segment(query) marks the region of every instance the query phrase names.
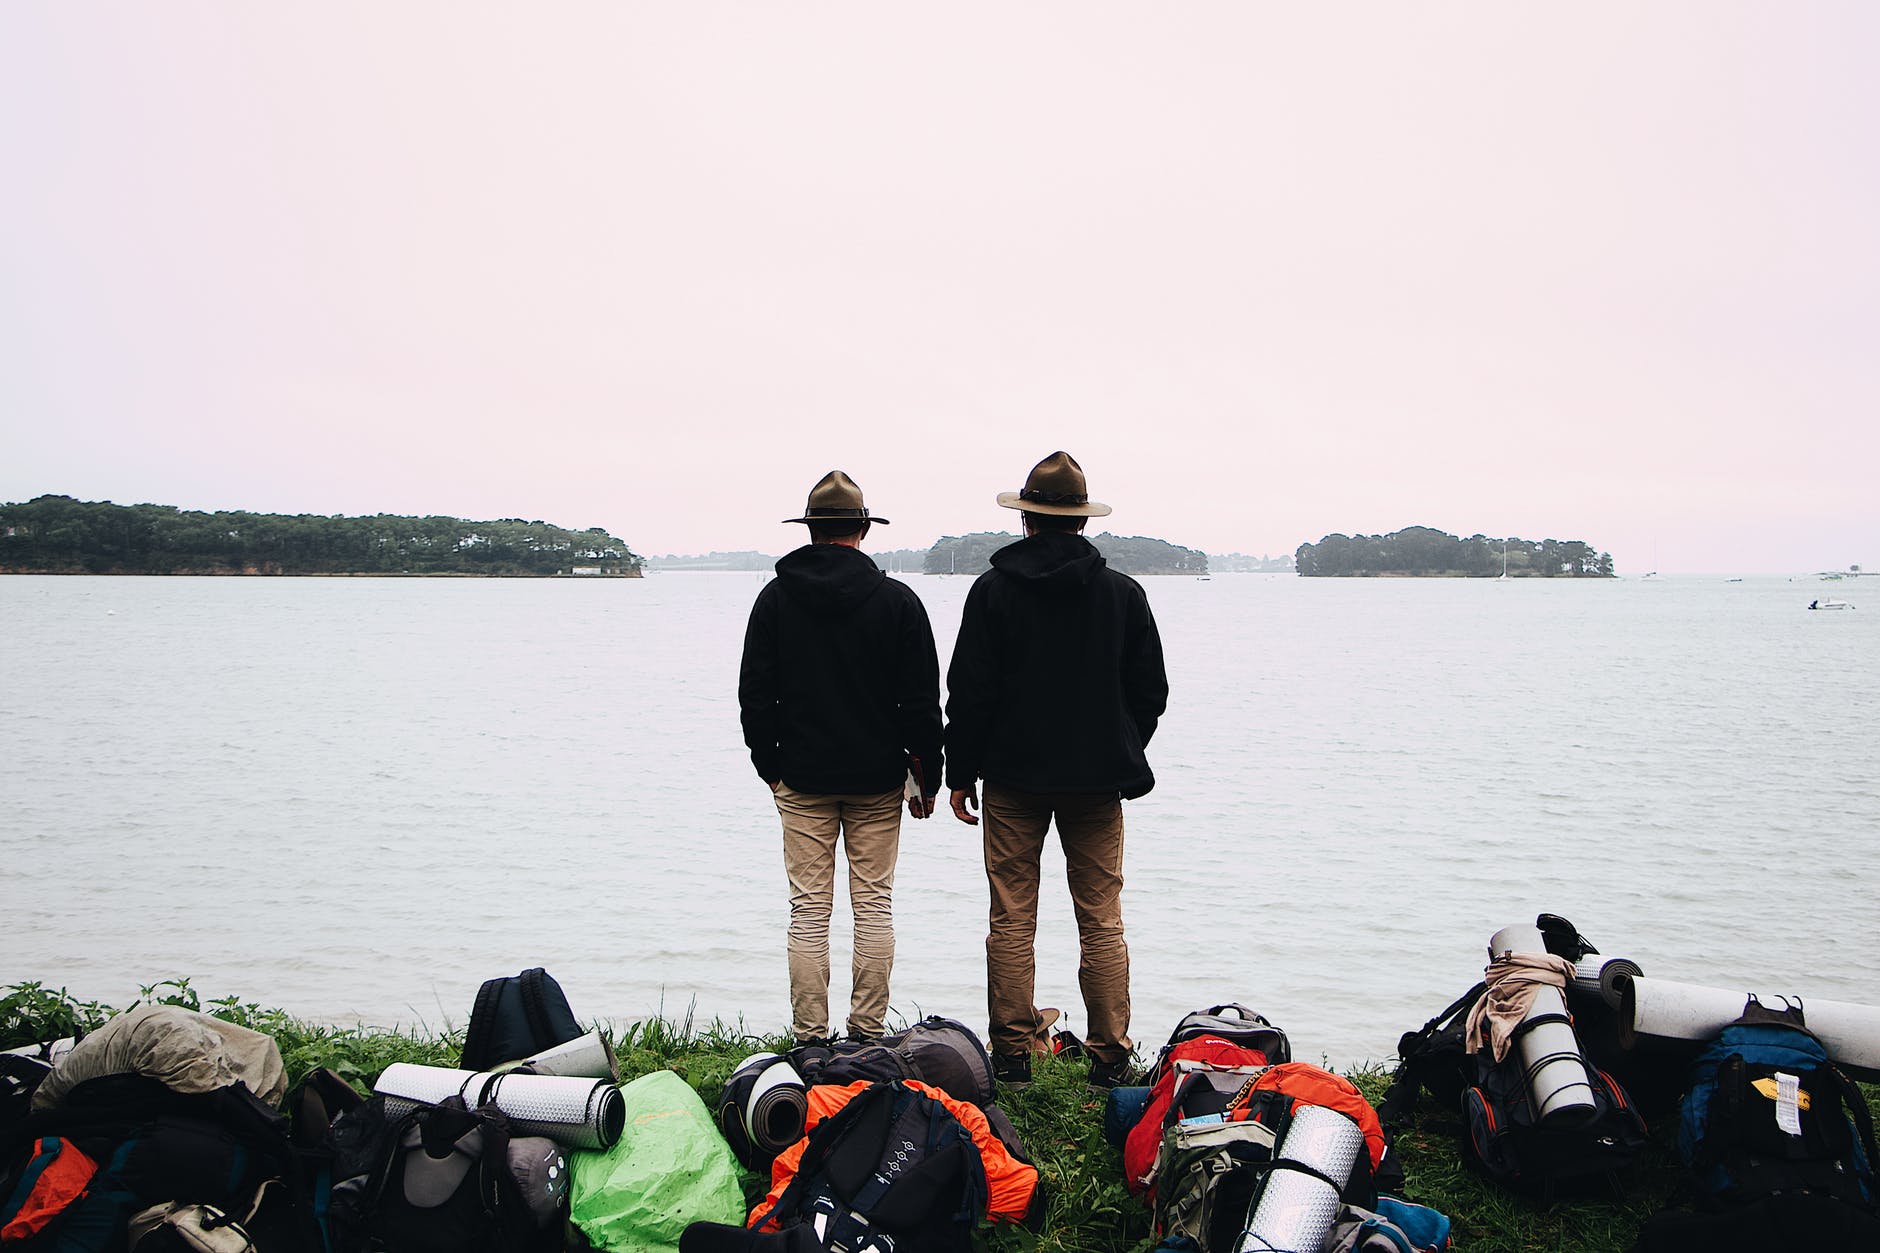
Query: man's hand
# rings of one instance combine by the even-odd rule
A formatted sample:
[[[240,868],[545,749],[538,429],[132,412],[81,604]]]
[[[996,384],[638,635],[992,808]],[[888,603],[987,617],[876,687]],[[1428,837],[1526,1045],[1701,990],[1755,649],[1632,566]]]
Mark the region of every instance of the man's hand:
[[[907,801],[910,814],[914,819],[924,819],[932,815],[935,809],[936,796],[908,796]]]
[[[969,825],[977,825],[980,818],[968,811],[979,806],[975,788],[952,788],[950,795],[951,809],[958,820]]]

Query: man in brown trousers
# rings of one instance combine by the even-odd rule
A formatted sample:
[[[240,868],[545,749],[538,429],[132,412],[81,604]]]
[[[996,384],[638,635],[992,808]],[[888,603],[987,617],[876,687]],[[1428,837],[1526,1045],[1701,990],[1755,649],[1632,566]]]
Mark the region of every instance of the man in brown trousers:
[[[996,1075],[1008,1085],[1029,1082],[1032,1046],[1048,1024],[1034,1002],[1036,922],[1042,846],[1055,818],[1080,938],[1079,982],[1087,1013],[1092,1086],[1114,1087],[1128,1076],[1131,1052],[1128,956],[1120,905],[1124,833],[1121,800],[1145,795],[1155,784],[1144,751],[1165,708],[1168,690],[1159,635],[1142,587],[1113,569],[1081,532],[1087,518],[1111,513],[1109,506],[1090,500],[1081,466],[1059,451],[1033,468],[1022,491],[999,494],[997,504],[1023,512],[1024,539],[999,550],[968,593],[948,675],[947,745],[951,808],[960,821],[975,825],[976,787],[983,778],[984,854],[991,901],[987,956],[991,1043]]]

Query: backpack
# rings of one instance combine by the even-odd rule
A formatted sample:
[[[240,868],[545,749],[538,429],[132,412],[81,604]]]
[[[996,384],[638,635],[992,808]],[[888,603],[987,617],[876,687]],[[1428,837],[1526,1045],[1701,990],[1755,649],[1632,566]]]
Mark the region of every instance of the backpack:
[[[957,1100],[985,1108],[995,1101],[991,1060],[981,1040],[959,1021],[930,1015],[904,1031],[867,1044],[840,1040],[826,1045],[797,1046],[786,1056],[807,1085],[845,1085],[864,1079],[873,1082],[913,1079],[941,1089]]]
[[[1811,1193],[1872,1209],[1875,1201],[1875,1141],[1870,1113],[1860,1089],[1832,1063],[1820,1041],[1803,1027],[1799,1011],[1772,1011],[1751,1000],[1742,1018],[1722,1030],[1697,1059],[1680,1113],[1678,1148],[1703,1200],[1715,1206],[1734,1207],[1776,1194]]]
[[[1235,1248],[1283,1147],[1298,1108],[1323,1106],[1352,1121],[1363,1141],[1337,1197],[1340,1203],[1376,1210],[1380,1172],[1400,1182],[1393,1159],[1387,1159],[1381,1127],[1371,1106],[1348,1080],[1306,1063],[1285,1063],[1246,1074],[1191,1069],[1179,1078],[1167,1113],[1154,1175],[1156,1231],[1166,1242],[1180,1236],[1194,1242],[1204,1253]]]
[[[963,1253],[971,1247],[971,1234],[987,1203],[988,1190],[983,1161],[969,1131],[941,1102],[903,1082],[874,1082],[811,1131],[794,1177],[756,1227],[811,1228],[820,1248],[865,1249],[878,1247],[904,1253]]]
[[[539,966],[516,975],[484,981],[476,997],[467,1029],[459,1067],[470,1071],[488,1071],[584,1035],[559,984]]]
[[[1213,1100],[1193,1101],[1196,1095],[1213,1096],[1224,1089],[1214,1085],[1224,1080],[1245,1088],[1250,1078],[1223,1072],[1190,1072],[1189,1081],[1200,1081],[1201,1091],[1185,1093],[1189,1099],[1170,1109],[1179,1118],[1164,1130],[1154,1169],[1154,1225],[1164,1242],[1186,1237],[1204,1250],[1233,1249],[1261,1174],[1268,1169],[1291,1112],[1291,1100],[1278,1093],[1262,1093],[1231,1117],[1224,1112],[1192,1115],[1183,1106],[1214,1104]]]
[[[1487,1178],[1513,1189],[1537,1192],[1547,1198],[1563,1186],[1570,1190],[1595,1178],[1607,1182],[1636,1161],[1648,1135],[1645,1120],[1624,1085],[1583,1049],[1593,1106],[1590,1116],[1576,1124],[1544,1125],[1535,1116],[1518,1048],[1497,1064],[1489,1052],[1468,1053],[1464,1039],[1468,1014],[1487,989],[1479,982],[1418,1030],[1404,1033],[1398,1044],[1399,1065],[1377,1111],[1385,1127],[1394,1132],[1411,1124],[1419,1094],[1427,1089],[1440,1107],[1461,1113],[1459,1133],[1465,1159]],[[1544,935],[1555,955],[1571,957],[1585,942],[1565,921],[1544,913],[1538,920]],[[1563,930],[1572,934],[1573,946],[1555,945]]]
[[[1544,1200],[1596,1179],[1616,1189],[1616,1174],[1632,1166],[1647,1139],[1646,1123],[1619,1082],[1589,1061],[1586,1065],[1592,1113],[1582,1117],[1545,1122],[1538,1118],[1518,1049],[1513,1049],[1498,1063],[1487,1050],[1475,1054],[1476,1080],[1462,1095],[1464,1158],[1487,1178],[1513,1190],[1538,1192]]]
[[[1163,1050],[1164,1054],[1176,1044],[1205,1035],[1213,1036],[1244,1048],[1259,1050],[1271,1065],[1290,1061],[1290,1045],[1284,1031],[1274,1026],[1263,1016],[1238,1003],[1228,1003],[1189,1013],[1178,1022]]]
[[[470,1111],[459,1097],[434,1105],[421,1105],[395,1118],[387,1115],[385,1097],[375,1096],[336,1118],[331,1131],[334,1183],[327,1212],[335,1250],[392,1250],[396,1253],[553,1253],[561,1247],[568,1192],[566,1161],[559,1146],[544,1137],[512,1137],[507,1119],[491,1105]],[[534,1186],[525,1194],[523,1179]]]

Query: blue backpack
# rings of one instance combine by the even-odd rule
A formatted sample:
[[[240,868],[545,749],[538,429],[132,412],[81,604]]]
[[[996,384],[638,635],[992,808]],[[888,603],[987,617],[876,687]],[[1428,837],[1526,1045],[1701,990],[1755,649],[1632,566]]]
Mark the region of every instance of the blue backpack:
[[[1681,1110],[1678,1143],[1681,1158],[1691,1170],[1701,1197],[1720,1206],[1736,1207],[1779,1195],[1807,1194],[1832,1197],[1860,1208],[1872,1208],[1875,1197],[1875,1140],[1870,1114],[1860,1088],[1833,1064],[1819,1040],[1803,1028],[1799,1013],[1771,1011],[1752,1001],[1743,1018],[1723,1029],[1698,1057]]]

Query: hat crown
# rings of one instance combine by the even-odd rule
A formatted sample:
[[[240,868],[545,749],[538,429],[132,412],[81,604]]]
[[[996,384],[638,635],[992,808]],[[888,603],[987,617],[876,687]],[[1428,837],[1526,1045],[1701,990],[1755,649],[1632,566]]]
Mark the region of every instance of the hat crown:
[[[867,517],[867,511],[864,505],[862,491],[850,476],[839,470],[831,470],[810,491],[806,507],[806,516],[819,517]]]
[[[1083,505],[1089,503],[1086,477],[1077,461],[1068,453],[1060,450],[1041,461],[1032,469],[1020,494],[1021,501],[1055,505]]]
[[[841,470],[831,470],[810,491],[803,517],[784,520],[788,522],[808,523],[812,521],[853,519],[886,524],[888,519],[872,516],[865,506],[862,491],[852,478]]]

